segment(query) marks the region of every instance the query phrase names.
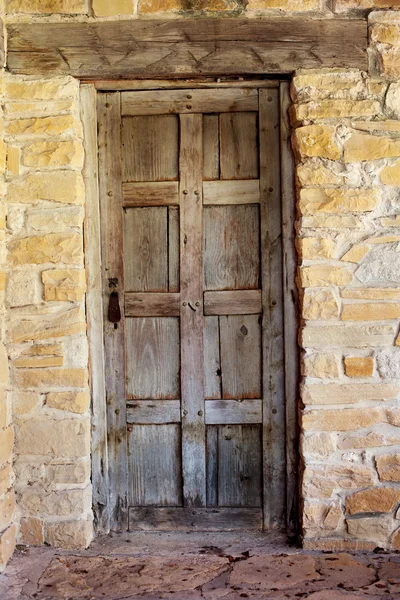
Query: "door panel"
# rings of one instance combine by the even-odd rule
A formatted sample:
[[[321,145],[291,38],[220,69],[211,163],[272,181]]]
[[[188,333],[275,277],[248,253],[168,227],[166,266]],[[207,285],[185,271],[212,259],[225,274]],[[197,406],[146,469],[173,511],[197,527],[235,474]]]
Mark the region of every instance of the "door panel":
[[[229,529],[234,518],[236,528],[253,528],[272,521],[269,511],[274,502],[284,506],[284,490],[275,483],[266,450],[275,456],[277,473],[285,469],[281,450],[284,445],[284,420],[272,433],[270,426],[276,405],[271,403],[271,390],[281,382],[273,371],[272,358],[278,363],[278,353],[270,350],[272,342],[279,351],[282,332],[270,318],[271,301],[281,294],[282,279],[271,260],[271,241],[280,250],[280,230],[268,236],[272,223],[270,217],[278,209],[269,205],[266,183],[274,179],[264,172],[276,163],[265,159],[263,147],[278,148],[278,128],[271,127],[265,144],[266,128],[260,131],[259,120],[277,110],[277,97],[259,107],[258,94],[235,93],[238,99],[232,105],[232,94],[212,95],[212,90],[200,90],[192,112],[177,93],[169,99],[160,92],[116,94],[115,106],[124,106],[119,127],[122,171],[118,176],[118,203],[112,204],[112,195],[104,199],[104,219],[114,207],[123,228],[103,252],[120,252],[124,270],[117,279],[106,269],[106,296],[116,288],[121,301],[121,322],[107,324],[108,353],[115,353],[114,338],[119,345],[118,355],[126,374],[123,384],[119,381],[114,407],[122,406],[127,436],[126,492],[130,529]],[[273,438],[278,430],[281,437],[278,451]],[[272,488],[280,492],[271,498]]]

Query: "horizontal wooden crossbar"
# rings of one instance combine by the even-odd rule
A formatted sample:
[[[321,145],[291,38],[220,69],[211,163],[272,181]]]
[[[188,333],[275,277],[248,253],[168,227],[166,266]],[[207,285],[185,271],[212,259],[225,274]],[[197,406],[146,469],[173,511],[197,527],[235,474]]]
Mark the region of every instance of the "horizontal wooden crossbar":
[[[260,202],[260,184],[259,180],[228,180],[226,181],[205,181],[203,184],[203,202],[205,205],[252,204]]]
[[[171,206],[179,204],[179,184],[174,180],[169,182],[133,182],[123,183],[122,187],[123,197],[123,203],[124,207],[138,207],[161,206]]]
[[[127,422],[131,424],[158,424],[179,423],[181,420],[180,400],[138,400],[136,401],[128,400],[127,407]]]
[[[155,78],[225,75],[290,74],[301,68],[337,67],[367,69],[367,20],[312,19],[295,18],[245,19],[226,18],[179,20],[137,20],[97,22],[17,23],[7,25],[7,67],[11,73],[32,75],[49,74],[68,74],[82,79]]]
[[[207,400],[205,404],[206,425],[245,424],[262,424],[262,399],[252,399],[250,400]]]
[[[171,508],[142,507],[129,509],[129,531],[136,531],[223,531],[258,530],[262,529],[262,510],[258,508]]]

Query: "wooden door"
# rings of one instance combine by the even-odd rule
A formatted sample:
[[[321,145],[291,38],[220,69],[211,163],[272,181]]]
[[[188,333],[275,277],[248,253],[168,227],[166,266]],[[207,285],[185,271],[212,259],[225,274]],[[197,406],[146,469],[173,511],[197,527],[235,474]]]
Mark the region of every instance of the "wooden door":
[[[99,142],[104,296],[108,438],[113,529],[180,529],[217,530],[279,528],[285,521],[285,417],[284,412],[282,278],[278,89],[237,88],[109,93],[99,95]],[[117,294],[121,313],[116,309]]]

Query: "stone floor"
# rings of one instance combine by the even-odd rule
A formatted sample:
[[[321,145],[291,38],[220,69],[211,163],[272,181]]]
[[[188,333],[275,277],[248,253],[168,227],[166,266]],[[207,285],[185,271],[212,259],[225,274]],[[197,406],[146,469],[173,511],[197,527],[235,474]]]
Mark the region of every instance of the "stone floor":
[[[306,552],[286,546],[283,539],[263,535],[201,534],[188,533],[172,534],[149,533],[117,535],[97,539],[88,551],[59,551],[49,548],[19,548],[4,574],[0,576],[0,600],[136,600],[239,600],[243,598],[276,600],[306,598],[312,600],[400,600],[400,554],[378,553],[339,554]]]

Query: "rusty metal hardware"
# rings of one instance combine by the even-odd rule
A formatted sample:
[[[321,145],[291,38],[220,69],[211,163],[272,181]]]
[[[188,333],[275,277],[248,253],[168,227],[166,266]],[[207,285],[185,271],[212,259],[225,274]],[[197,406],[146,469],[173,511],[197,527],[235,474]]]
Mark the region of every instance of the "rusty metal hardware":
[[[119,296],[118,292],[114,291],[110,295],[109,299],[108,314],[108,318],[110,322],[116,324],[121,321],[121,313],[119,301]]]

